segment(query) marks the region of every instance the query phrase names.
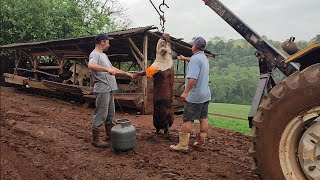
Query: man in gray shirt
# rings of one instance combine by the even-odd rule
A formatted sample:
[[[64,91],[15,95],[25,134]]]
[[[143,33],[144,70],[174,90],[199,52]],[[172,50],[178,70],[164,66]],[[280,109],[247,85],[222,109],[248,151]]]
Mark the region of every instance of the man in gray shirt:
[[[117,86],[115,75],[126,76],[132,78],[135,76],[131,73],[125,72],[114,67],[112,65],[107,56],[103,51],[108,49],[110,47],[109,40],[114,39],[104,34],[100,34],[95,37],[95,49],[90,53],[88,67],[91,71],[91,73],[94,83],[93,91],[96,95],[96,101],[95,103],[96,107],[95,112],[93,117],[92,128],[92,137],[93,135],[92,145],[97,147],[104,148],[108,146],[108,143],[101,140],[100,135],[99,127],[105,124],[106,136],[110,136],[110,132],[113,125],[112,121],[113,121],[115,110],[114,98],[112,92],[118,89]]]
[[[192,48],[193,56],[189,58],[183,56],[179,56],[178,59],[182,60],[189,61],[186,78],[185,89],[181,96],[182,100],[187,102],[184,108],[183,118],[182,131],[179,135],[179,144],[175,146],[174,144],[169,147],[173,150],[181,151],[188,150],[189,139],[192,128],[192,124],[195,119],[200,119],[200,133],[199,133],[196,141],[193,145],[194,148],[199,150],[204,148],[204,144],[207,136],[208,128],[208,105],[211,98],[211,93],[209,87],[209,62],[206,56],[203,51],[206,45],[206,41],[201,37],[195,38]]]

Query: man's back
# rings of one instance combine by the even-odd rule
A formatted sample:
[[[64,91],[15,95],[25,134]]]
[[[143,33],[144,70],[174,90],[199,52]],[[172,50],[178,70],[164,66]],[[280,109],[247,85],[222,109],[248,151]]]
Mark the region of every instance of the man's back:
[[[209,62],[203,51],[199,51],[192,56],[188,65],[187,75],[186,86],[188,82],[188,78],[192,78],[197,79],[197,81],[195,85],[191,90],[187,98],[187,102],[196,103],[203,103],[211,100],[211,93],[209,87]]]

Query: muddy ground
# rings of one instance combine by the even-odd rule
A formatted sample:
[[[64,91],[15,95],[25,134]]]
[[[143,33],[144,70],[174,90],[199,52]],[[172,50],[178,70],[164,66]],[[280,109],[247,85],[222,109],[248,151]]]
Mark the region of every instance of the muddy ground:
[[[248,155],[248,146],[249,138],[239,133],[210,127],[206,152],[191,151],[187,154],[169,151],[169,145],[177,144],[181,121],[181,116],[176,116],[175,122],[171,130],[172,142],[156,134],[152,122],[152,115],[145,116],[133,114],[126,114],[126,118],[130,119],[137,130],[137,145],[132,152],[124,154],[115,154],[110,147],[106,149],[99,149],[91,146],[91,121],[94,109],[69,104],[45,97],[33,95],[18,91],[10,87],[1,87],[1,119],[0,123],[1,133],[1,179],[130,179],[238,179],[244,179],[249,180],[258,178],[250,170],[250,159]],[[121,118],[125,114],[117,112],[116,117]],[[196,132],[194,130],[191,141],[193,143]]]

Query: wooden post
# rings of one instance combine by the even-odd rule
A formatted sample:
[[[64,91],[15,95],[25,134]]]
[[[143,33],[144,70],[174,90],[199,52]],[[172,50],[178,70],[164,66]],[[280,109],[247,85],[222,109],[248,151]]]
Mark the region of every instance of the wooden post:
[[[39,80],[38,72],[37,71],[38,63],[38,59],[37,58],[33,58],[32,60],[33,64],[32,62],[33,66],[34,78],[37,80]]]
[[[15,53],[15,66],[14,75],[17,75],[17,70],[21,57],[21,53],[18,57],[18,50],[16,50]]]
[[[73,83],[75,86],[76,82],[76,61],[74,61],[74,73],[73,71],[74,81]]]
[[[63,72],[64,65],[65,63],[65,59],[64,58],[62,59],[57,59],[58,63],[60,67],[59,70],[59,74],[62,74]]]
[[[142,78],[142,82],[143,98],[143,102],[142,113],[145,114],[146,114],[147,102],[147,94],[148,96],[147,87],[147,78],[148,77],[144,76]],[[148,35],[146,34],[144,35],[143,44],[143,57],[144,55],[142,66],[143,64],[143,71],[145,71],[147,67],[147,63],[148,57],[147,53],[148,45]]]

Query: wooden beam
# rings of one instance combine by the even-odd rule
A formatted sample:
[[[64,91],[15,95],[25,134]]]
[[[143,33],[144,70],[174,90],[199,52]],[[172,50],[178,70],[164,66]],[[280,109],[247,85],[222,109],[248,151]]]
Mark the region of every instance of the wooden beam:
[[[46,48],[47,50],[60,59],[62,59],[63,58],[61,54],[59,54],[48,48]]]
[[[145,76],[143,76],[142,79],[143,98],[143,102],[142,111],[143,114],[146,114],[147,106],[147,93],[148,95],[147,88],[147,77]],[[147,67],[148,54],[147,49],[148,51],[148,35],[145,33],[143,40],[143,56],[144,54],[143,63],[143,70],[145,71]]]
[[[60,69],[60,65],[58,66],[38,66],[38,69]]]
[[[108,56],[108,57],[121,56],[128,56],[130,54],[111,54],[106,56]]]
[[[22,52],[27,56],[28,56],[31,61],[32,61],[33,57],[34,56],[32,56],[28,53],[25,51],[21,49],[20,51]]]
[[[76,54],[80,55],[79,54],[83,55],[83,53],[78,51],[68,50],[55,50],[55,52],[62,55],[71,54],[75,54],[78,55]]]
[[[30,70],[23,68],[15,68],[15,70],[22,71],[34,72],[32,71],[34,70]]]
[[[142,54],[138,47],[137,47],[131,38],[130,36],[128,39],[130,46],[134,49],[138,56],[140,56],[140,59],[144,59],[144,54]]]
[[[42,52],[30,52],[30,55],[35,56],[47,56],[56,55],[49,51],[44,51]]]
[[[46,75],[54,77],[58,77],[58,75],[54,75],[40,70],[34,69],[33,71],[37,73],[45,74]]]
[[[143,66],[142,62],[138,57],[130,45],[131,52],[134,57],[142,70],[143,70]]]
[[[76,44],[75,45],[75,46],[82,54],[86,56],[86,58],[89,58],[89,55],[85,52]]]

